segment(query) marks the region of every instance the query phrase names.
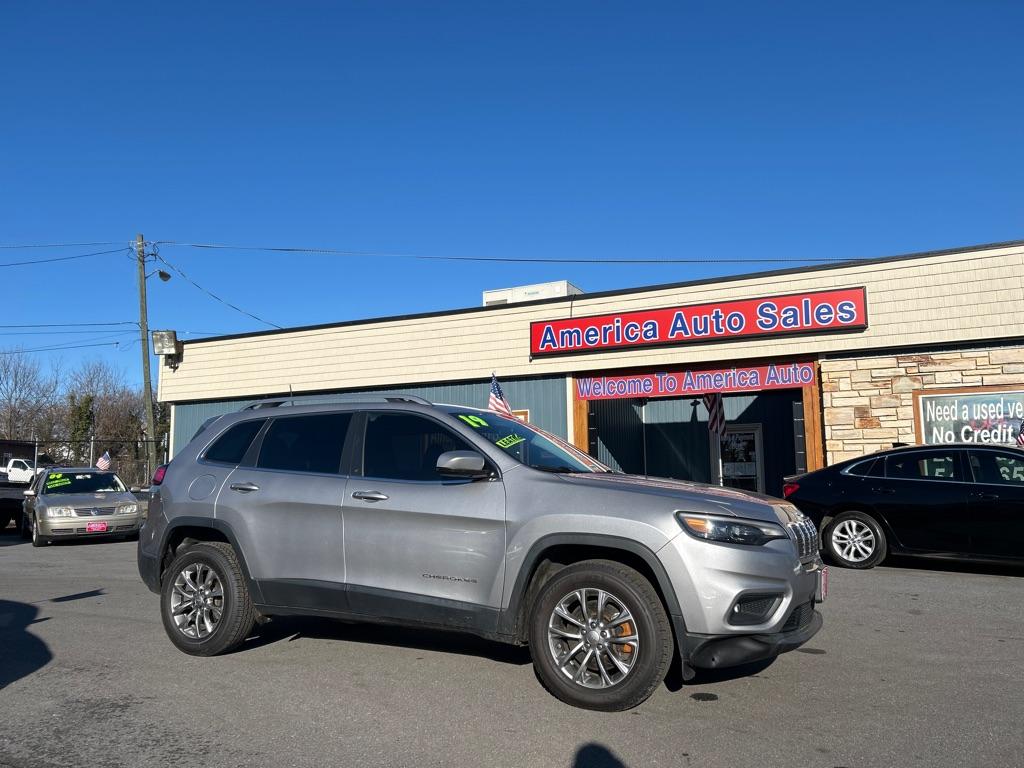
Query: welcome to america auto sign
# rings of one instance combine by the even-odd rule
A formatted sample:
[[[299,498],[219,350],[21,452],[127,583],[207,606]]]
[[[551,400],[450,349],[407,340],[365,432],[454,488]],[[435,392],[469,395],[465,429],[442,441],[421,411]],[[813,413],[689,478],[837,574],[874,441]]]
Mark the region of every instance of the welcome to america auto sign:
[[[863,329],[867,327],[867,305],[865,287],[852,288],[674,307],[531,323],[531,355],[535,356],[693,343],[777,335]]]

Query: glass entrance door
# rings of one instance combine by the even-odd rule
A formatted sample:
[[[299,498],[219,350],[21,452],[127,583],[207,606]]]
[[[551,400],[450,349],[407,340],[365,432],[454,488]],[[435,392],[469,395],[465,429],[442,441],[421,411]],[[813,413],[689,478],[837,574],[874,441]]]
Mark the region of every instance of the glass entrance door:
[[[717,483],[724,486],[764,493],[764,469],[762,445],[762,429],[760,424],[731,424],[726,427],[726,432],[717,441],[712,438],[712,473]]]

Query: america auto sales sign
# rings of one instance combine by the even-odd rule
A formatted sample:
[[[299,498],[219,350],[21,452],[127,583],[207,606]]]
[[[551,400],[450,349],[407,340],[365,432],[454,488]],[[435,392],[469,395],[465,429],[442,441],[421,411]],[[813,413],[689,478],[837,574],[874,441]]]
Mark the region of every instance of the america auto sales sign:
[[[536,321],[530,324],[531,356],[537,356],[685,344],[784,335],[865,329],[868,325],[866,290],[862,287],[784,295],[554,320]]]

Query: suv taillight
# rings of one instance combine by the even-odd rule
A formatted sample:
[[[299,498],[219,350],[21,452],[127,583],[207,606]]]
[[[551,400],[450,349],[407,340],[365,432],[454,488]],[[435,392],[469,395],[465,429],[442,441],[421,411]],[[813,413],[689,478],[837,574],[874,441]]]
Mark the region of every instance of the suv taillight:
[[[152,478],[151,485],[159,485],[163,482],[167,469],[167,465],[160,465],[155,471]]]
[[[788,498],[797,491],[800,487],[798,483],[791,482],[789,483],[785,483],[783,487],[783,494],[784,498]]]

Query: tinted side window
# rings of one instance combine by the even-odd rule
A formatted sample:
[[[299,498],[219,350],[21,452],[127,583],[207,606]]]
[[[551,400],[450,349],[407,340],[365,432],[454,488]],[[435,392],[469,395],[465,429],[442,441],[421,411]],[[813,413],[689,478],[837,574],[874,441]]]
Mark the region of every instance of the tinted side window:
[[[855,476],[882,476],[882,471],[881,462],[876,458],[859,462],[847,468],[846,473]]]
[[[1007,452],[989,451],[970,451],[970,460],[975,481],[980,483],[1013,485],[1024,486],[1024,457]]]
[[[230,428],[220,437],[213,444],[204,455],[205,460],[235,464],[240,463],[251,443],[266,420],[254,420],[239,423]]]
[[[413,414],[395,413],[369,414],[365,433],[363,474],[367,477],[390,479],[423,481],[445,479],[435,471],[437,459],[444,452],[455,450],[475,450],[468,443],[436,422]]]
[[[257,466],[261,468],[292,471],[327,473],[339,473],[345,436],[351,419],[351,413],[327,413],[274,419],[263,438]]]
[[[885,460],[886,477],[897,479],[935,480],[961,480],[957,451],[948,451],[937,450],[915,452],[888,456]]]

